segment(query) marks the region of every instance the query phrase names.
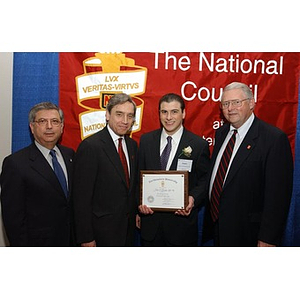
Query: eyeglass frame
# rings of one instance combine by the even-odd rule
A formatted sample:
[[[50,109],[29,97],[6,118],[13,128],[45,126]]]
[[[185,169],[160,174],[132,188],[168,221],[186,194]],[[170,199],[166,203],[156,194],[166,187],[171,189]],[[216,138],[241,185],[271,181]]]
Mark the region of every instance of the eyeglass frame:
[[[59,120],[55,118],[51,119],[39,118],[41,119],[33,121],[33,123],[37,123],[40,126],[47,126],[45,125],[49,123],[50,120],[51,125],[57,127],[62,124],[62,121]]]
[[[248,100],[252,99],[248,97],[248,98],[241,99],[237,99],[226,101],[220,103],[220,108],[223,109],[228,109],[230,104],[234,107],[241,107],[243,102],[247,100]],[[224,107],[225,103],[228,106]],[[238,106],[237,103],[240,102],[240,103]]]

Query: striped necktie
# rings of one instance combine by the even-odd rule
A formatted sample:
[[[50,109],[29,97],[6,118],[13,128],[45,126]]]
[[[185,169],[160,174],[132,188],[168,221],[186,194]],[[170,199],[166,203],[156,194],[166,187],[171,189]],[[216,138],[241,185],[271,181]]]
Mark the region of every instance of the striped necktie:
[[[215,179],[213,184],[211,193],[210,210],[213,221],[216,222],[219,216],[219,203],[223,187],[224,180],[227,172],[228,167],[236,140],[236,136],[237,130],[234,130],[234,131],[229,141],[226,146],[221,158],[220,163],[218,167]]]

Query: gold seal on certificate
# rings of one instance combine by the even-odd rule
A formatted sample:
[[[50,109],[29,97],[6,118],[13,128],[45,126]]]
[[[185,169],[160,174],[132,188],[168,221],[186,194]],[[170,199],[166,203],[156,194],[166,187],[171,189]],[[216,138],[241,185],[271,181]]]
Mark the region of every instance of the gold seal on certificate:
[[[188,171],[141,171],[140,198],[140,205],[146,205],[155,211],[175,211],[179,209],[184,209],[188,204]]]

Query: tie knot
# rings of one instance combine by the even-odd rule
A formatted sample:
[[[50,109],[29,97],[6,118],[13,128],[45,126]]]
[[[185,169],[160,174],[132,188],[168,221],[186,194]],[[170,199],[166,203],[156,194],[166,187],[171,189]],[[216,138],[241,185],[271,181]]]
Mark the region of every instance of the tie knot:
[[[122,141],[124,139],[121,137],[122,138],[118,138],[118,150],[119,152],[121,147],[123,149]]]
[[[170,143],[172,139],[172,136],[168,136],[167,138],[167,142]]]
[[[56,157],[56,151],[53,149],[50,150],[50,154],[52,157]]]
[[[234,141],[236,140],[236,136],[238,132],[237,129],[234,129],[231,137]]]

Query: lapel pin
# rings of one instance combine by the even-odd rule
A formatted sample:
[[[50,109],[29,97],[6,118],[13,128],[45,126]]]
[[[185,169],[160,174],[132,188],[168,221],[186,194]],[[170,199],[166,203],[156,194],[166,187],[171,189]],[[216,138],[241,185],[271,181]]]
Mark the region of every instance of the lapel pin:
[[[248,145],[247,148],[247,150],[250,150],[251,149],[251,145]]]

